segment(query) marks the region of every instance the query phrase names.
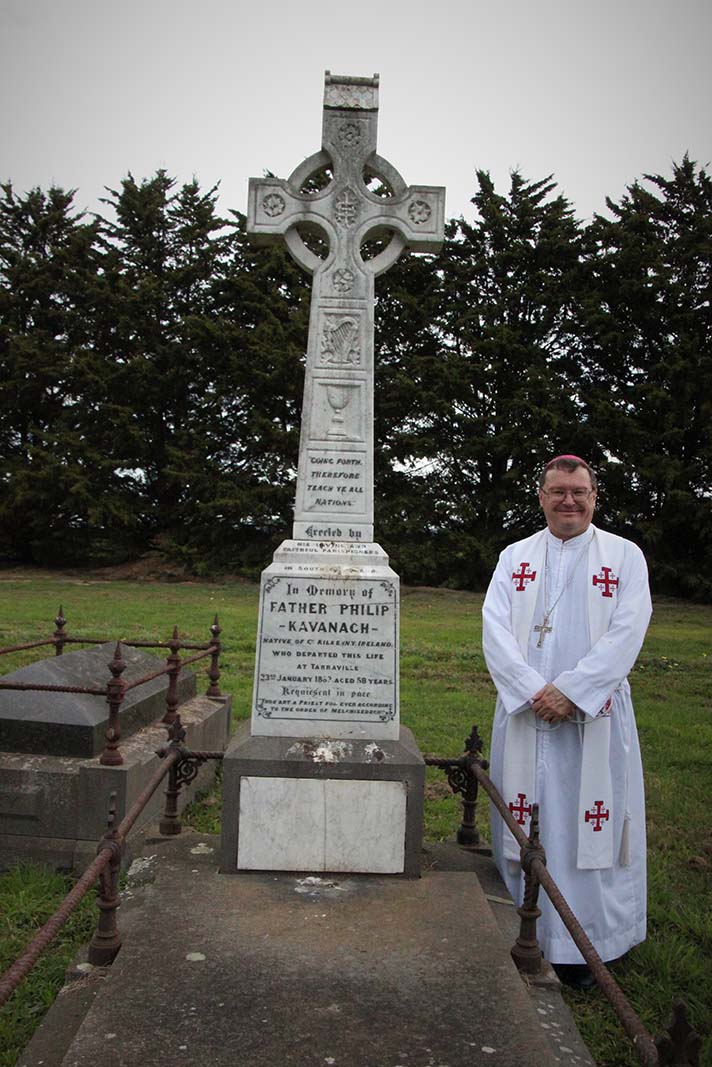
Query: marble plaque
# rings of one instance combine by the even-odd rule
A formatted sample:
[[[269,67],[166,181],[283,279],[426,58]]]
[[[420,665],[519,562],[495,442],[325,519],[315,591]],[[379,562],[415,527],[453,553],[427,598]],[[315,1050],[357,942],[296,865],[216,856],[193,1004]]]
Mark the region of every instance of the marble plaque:
[[[324,566],[306,574],[264,572],[261,593],[252,721],[253,733],[288,736],[381,737],[398,736],[398,579],[389,568],[372,568],[368,577],[358,568],[335,567],[335,576],[324,576]]]
[[[237,870],[278,870],[398,874],[404,871],[407,794],[405,783],[400,781],[329,780],[259,777],[242,777],[240,785],[240,802]]]

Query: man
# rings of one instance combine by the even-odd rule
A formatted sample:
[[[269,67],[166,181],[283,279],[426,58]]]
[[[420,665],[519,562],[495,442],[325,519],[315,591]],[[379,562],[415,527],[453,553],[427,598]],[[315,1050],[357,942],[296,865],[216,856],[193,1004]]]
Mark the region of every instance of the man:
[[[613,961],[646,937],[645,809],[640,751],[627,676],[641,647],[652,611],[644,556],[634,543],[597,529],[592,523],[597,493],[596,475],[581,458],[564,454],[546,464],[539,480],[539,499],[548,528],[503,550],[483,604],[483,650],[498,693],[492,736],[492,777],[523,830],[528,833],[531,804],[539,803],[541,836],[546,851],[548,868],[603,960]],[[585,989],[594,983],[591,974],[545,893],[540,893],[538,935],[544,955],[564,980]],[[492,812],[493,849],[497,864],[514,900],[521,904],[523,883],[518,847],[500,817]]]

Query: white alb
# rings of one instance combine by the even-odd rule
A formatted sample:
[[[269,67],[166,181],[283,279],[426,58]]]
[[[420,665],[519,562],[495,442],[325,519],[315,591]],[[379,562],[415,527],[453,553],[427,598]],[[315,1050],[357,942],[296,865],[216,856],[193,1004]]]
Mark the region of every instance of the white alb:
[[[490,774],[526,833],[532,804],[539,803],[541,835],[550,871],[603,960],[615,959],[646,937],[645,805],[639,744],[627,676],[639,652],[652,611],[645,558],[634,543],[591,526],[579,536],[562,542],[546,529],[503,550],[483,604],[483,649],[498,694],[493,729]],[[582,957],[543,891],[538,935],[545,957],[553,963],[581,963]],[[516,845],[497,814],[492,817],[493,854],[514,901],[521,904],[523,884]],[[535,717],[528,704],[535,693],[550,681],[576,705],[581,725],[569,721],[552,726]],[[557,601],[543,641],[537,630],[551,601]]]

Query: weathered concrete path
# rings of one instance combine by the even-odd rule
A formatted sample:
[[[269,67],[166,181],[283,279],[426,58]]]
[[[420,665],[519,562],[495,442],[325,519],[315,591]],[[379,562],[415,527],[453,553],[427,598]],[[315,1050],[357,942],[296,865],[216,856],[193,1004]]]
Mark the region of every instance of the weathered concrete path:
[[[553,983],[528,989],[509,958],[509,933],[517,920],[512,906],[496,901],[505,895],[489,860],[437,845],[428,853],[431,867],[420,880],[357,876],[319,878],[280,874],[219,875],[216,868],[218,839],[188,832],[175,839],[148,839],[119,914],[125,943],[111,969],[83,970],[70,982],[19,1062],[20,1067],[139,1067],[285,1065],[312,1067],[543,1067],[549,1064],[592,1064]],[[495,919],[491,899],[502,913]]]

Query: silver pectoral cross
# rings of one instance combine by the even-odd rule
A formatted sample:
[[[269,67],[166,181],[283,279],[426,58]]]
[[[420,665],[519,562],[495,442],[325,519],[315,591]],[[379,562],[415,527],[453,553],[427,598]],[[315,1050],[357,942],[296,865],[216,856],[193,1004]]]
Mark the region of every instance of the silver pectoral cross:
[[[545,637],[547,633],[551,633],[554,627],[547,625],[549,617],[545,616],[541,625],[534,625],[534,631],[539,633],[539,637],[536,648],[541,648]]]

